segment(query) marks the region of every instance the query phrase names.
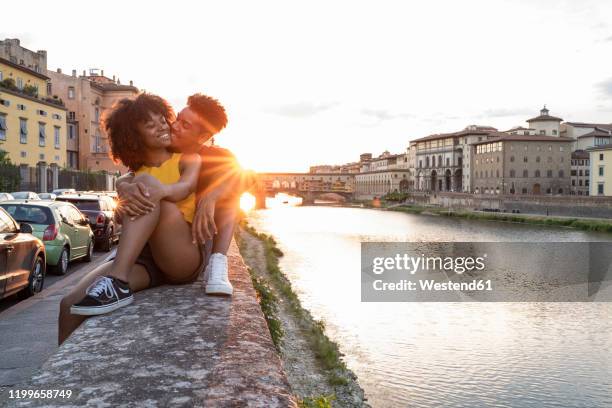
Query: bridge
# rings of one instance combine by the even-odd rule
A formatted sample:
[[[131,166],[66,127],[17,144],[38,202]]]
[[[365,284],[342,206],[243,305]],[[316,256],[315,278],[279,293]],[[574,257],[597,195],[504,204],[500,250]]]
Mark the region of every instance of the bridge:
[[[284,193],[303,198],[303,204],[312,204],[316,198],[322,198],[331,194],[340,196],[346,200],[354,198],[354,191],[355,181],[354,174],[350,173],[257,173],[255,185],[250,191],[256,198],[256,208],[265,208],[265,201],[266,197],[273,197],[279,193]]]

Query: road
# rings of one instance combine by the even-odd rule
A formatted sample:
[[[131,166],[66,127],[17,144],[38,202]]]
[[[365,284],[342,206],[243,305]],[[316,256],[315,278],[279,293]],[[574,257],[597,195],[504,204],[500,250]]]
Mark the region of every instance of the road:
[[[0,394],[9,387],[28,381],[36,371],[57,348],[57,335],[58,326],[57,321],[60,298],[88,272],[100,264],[110,255],[106,252],[95,252],[92,262],[75,261],[69,267],[67,274],[63,276],[47,275],[43,291],[28,299],[21,301],[15,296],[0,301],[0,344],[2,348],[0,360]]]

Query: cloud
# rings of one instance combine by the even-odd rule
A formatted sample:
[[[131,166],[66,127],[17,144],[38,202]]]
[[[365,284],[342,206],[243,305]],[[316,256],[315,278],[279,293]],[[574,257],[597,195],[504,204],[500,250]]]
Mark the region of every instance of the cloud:
[[[604,39],[604,42],[612,42],[612,35]]]
[[[375,109],[365,108],[361,110],[361,114],[367,116],[372,117],[380,121],[399,119],[406,119],[415,117],[414,115],[406,113],[393,113],[387,110],[381,109]]]
[[[271,113],[292,118],[303,118],[310,117],[331,109],[340,103],[336,102],[317,104],[310,102],[296,102],[298,103],[287,104],[275,107],[265,109],[265,111]]]
[[[612,97],[612,77],[597,84],[596,85],[596,86],[600,91],[602,93],[607,97]]]
[[[537,109],[521,108],[495,108],[489,109],[484,111],[481,115],[481,117],[490,118],[508,117],[512,116],[527,115],[532,113],[537,112]]]

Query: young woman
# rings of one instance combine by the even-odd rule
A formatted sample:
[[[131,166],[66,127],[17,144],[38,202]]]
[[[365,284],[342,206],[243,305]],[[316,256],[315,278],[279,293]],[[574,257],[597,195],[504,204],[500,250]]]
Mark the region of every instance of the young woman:
[[[200,157],[197,153],[191,154],[172,153],[167,149],[170,145],[170,124],[174,118],[173,109],[159,96],[143,93],[135,99],[124,99],[118,102],[104,119],[104,125],[109,137],[112,155],[115,161],[119,161],[136,174],[133,181],[143,183],[150,192],[150,199],[155,205],[148,214],[133,219],[127,215],[122,218],[123,230],[116,257],[107,276],[100,276],[87,288],[85,297],[71,307],[71,313],[79,315],[96,315],[110,312],[133,302],[130,273],[147,241],[155,262],[162,271],[168,283],[183,283],[195,280],[200,270],[202,261],[199,246],[192,242],[191,224],[195,211],[195,192],[200,166]],[[163,209],[164,217],[159,219]]]

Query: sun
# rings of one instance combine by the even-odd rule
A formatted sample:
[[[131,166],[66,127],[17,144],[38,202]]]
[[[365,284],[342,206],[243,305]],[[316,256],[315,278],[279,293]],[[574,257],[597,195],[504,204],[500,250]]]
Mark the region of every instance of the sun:
[[[240,207],[244,212],[248,212],[254,209],[256,204],[256,198],[251,194],[247,192],[248,193],[243,193],[240,198]]]

